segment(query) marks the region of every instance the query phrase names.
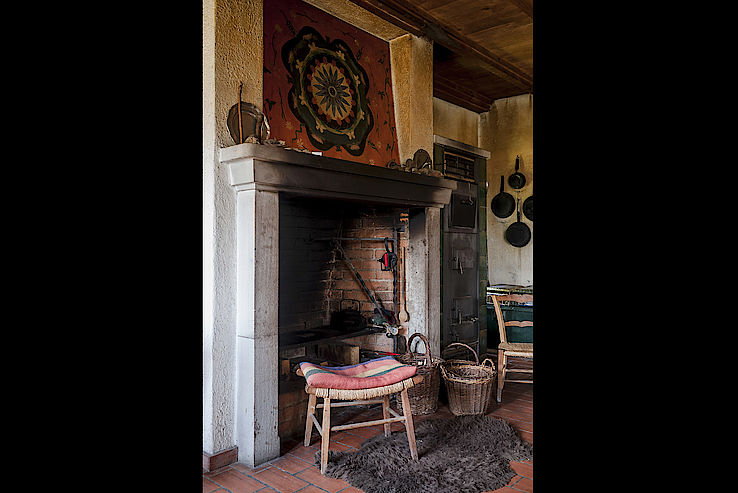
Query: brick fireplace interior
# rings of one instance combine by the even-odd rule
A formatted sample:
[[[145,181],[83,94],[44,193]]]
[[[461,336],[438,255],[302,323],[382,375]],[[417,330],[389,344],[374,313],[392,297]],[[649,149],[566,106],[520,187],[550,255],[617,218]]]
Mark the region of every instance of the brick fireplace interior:
[[[333,366],[358,363],[382,355],[376,352],[393,352],[404,349],[403,338],[388,337],[384,329],[370,322],[375,312],[375,306],[331,239],[340,238],[345,253],[381,306],[396,313],[401,294],[402,264],[398,262],[396,287],[392,271],[382,271],[379,260],[386,251],[383,238],[388,238],[388,248],[394,252],[393,240],[397,234],[397,255],[401,258],[401,249],[406,247],[408,208],[281,194],[279,208],[279,357],[280,361],[278,431],[281,440],[300,435],[304,432],[307,395],[304,391],[305,379],[295,376],[295,370],[300,361],[310,361]],[[351,324],[342,324],[337,316],[341,310],[357,310],[368,323],[368,327],[358,330]]]

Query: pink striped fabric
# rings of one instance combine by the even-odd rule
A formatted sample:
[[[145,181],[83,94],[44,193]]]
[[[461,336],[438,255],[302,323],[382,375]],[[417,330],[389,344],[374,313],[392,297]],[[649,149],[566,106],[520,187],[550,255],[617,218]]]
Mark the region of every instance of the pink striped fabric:
[[[326,367],[306,362],[299,363],[308,385],[312,387],[354,390],[379,387],[396,383],[415,375],[417,370],[416,366],[401,364],[390,356],[386,356],[350,366],[334,367]]]

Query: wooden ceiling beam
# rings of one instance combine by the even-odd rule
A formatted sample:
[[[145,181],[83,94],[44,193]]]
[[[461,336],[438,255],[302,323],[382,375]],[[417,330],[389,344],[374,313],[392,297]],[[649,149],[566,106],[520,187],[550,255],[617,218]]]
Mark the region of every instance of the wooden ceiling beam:
[[[439,74],[434,72],[434,83],[433,88],[435,96],[453,103],[457,105],[478,113],[489,111],[494,100],[456,81],[447,78]]]
[[[442,88],[434,88],[434,97],[444,101],[446,101],[460,107],[476,113],[482,113],[489,111],[489,107],[480,105],[472,102],[459,96],[458,93],[446,91]]]
[[[528,15],[532,20],[533,16],[533,0],[507,0],[511,3],[517,7],[523,12]]]
[[[426,36],[423,30],[419,25],[416,19],[402,15],[390,7],[384,5],[382,1],[366,0],[349,0],[353,3],[398,27],[407,31],[417,36]]]
[[[472,54],[489,66],[491,72],[525,91],[532,92],[533,86],[532,76],[528,74],[500,56],[488,50],[460,33],[454,28],[439,21],[428,12],[415,5],[410,6],[396,0],[350,0],[355,4],[373,13],[379,17],[417,36],[426,36],[435,42],[444,46],[458,54]]]

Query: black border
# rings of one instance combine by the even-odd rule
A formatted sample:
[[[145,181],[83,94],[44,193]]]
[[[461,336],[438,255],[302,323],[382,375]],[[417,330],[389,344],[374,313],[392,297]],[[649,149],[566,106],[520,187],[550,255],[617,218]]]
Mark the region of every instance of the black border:
[[[60,155],[73,158],[86,153],[89,159],[67,160],[68,183],[60,193],[74,201],[76,215],[67,215],[55,240],[69,253],[60,259],[65,276],[53,296],[63,296],[63,312],[76,315],[64,324],[69,336],[78,336],[85,342],[65,353],[62,367],[71,370],[65,380],[66,399],[54,405],[66,409],[74,395],[74,422],[60,423],[59,430],[69,430],[68,438],[54,447],[84,471],[85,481],[96,481],[134,492],[143,485],[177,492],[200,489],[202,464],[202,4],[175,4],[166,2],[141,9],[118,9],[108,12],[99,11],[79,29],[85,33],[84,50],[73,53],[85,56],[85,72],[75,74],[74,85],[83,86],[84,98],[74,99],[76,122],[65,117],[64,124],[72,128]]]
[[[534,263],[535,319],[540,329],[535,333],[534,454],[534,481],[538,488],[562,486],[568,491],[589,491],[602,485],[629,490],[641,482],[621,472],[623,467],[653,470],[653,457],[664,457],[675,429],[666,423],[688,408],[680,401],[687,398],[686,380],[675,378],[680,358],[690,368],[688,351],[689,287],[691,282],[705,289],[689,265],[702,251],[689,251],[695,216],[687,210],[689,203],[671,196],[677,186],[686,191],[690,185],[678,184],[691,154],[686,145],[694,137],[674,128],[685,125],[699,133],[685,100],[670,89],[682,79],[683,64],[671,64],[678,51],[669,41],[680,37],[668,32],[669,23],[663,15],[639,8],[612,9],[604,5],[566,5],[536,2],[534,16],[534,136],[536,213]]]

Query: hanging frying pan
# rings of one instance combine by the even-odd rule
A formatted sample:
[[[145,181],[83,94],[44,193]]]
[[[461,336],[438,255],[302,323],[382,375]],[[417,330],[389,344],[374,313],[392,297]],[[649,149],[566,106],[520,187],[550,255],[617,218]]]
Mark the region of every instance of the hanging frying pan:
[[[228,113],[226,122],[231,136],[236,144],[243,143],[247,138],[252,136],[256,137],[259,141],[268,139],[270,135],[270,128],[265,114],[257,107],[250,103],[240,101],[231,107]]]
[[[523,213],[527,219],[533,221],[533,195],[532,195],[525,199],[523,203]]]
[[[519,172],[519,164],[520,156],[518,155],[515,162],[515,173],[514,173],[508,177],[508,183],[512,188],[517,190],[523,188],[526,183],[526,179],[524,175]]]
[[[504,174],[501,178],[500,192],[492,199],[490,207],[495,216],[502,218],[507,218],[513,213],[515,205],[514,199],[511,194],[504,192]]]
[[[512,245],[516,247],[522,247],[528,244],[531,238],[531,231],[527,224],[521,222],[520,213],[520,201],[518,198],[517,220],[508,227],[505,233],[506,240]]]

